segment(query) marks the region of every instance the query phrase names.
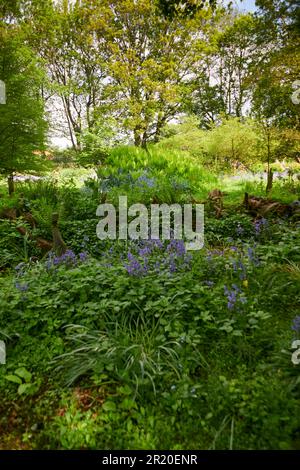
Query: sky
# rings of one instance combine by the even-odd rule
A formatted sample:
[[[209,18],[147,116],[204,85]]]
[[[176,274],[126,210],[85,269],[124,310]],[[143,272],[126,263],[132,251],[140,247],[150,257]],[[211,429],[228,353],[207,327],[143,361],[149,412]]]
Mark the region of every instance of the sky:
[[[238,7],[241,11],[253,12],[256,10],[255,1],[256,0],[233,0],[233,2],[232,3]]]

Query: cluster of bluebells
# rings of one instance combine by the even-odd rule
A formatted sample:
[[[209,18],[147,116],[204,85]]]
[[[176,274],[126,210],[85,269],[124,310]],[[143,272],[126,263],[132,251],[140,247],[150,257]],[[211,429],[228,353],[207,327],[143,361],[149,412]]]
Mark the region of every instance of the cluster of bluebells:
[[[190,184],[186,181],[178,181],[174,179],[171,179],[171,185],[173,190],[178,191],[189,191],[190,189]]]
[[[239,222],[236,228],[236,232],[238,236],[242,236],[244,232],[244,229],[240,223]]]
[[[49,252],[46,264],[47,271],[53,267],[58,267],[62,265],[66,266],[67,267],[74,267],[78,265],[80,263],[82,263],[86,261],[88,257],[88,253],[86,252],[82,252],[77,256],[72,250],[68,249],[67,251],[60,256],[55,255],[53,252]]]
[[[255,252],[254,248],[250,247],[248,247],[247,252],[248,258],[251,263],[256,267],[258,267],[260,264],[259,258]]]
[[[156,182],[154,178],[151,178],[144,174],[137,178],[136,183],[137,186],[144,189],[149,188],[154,188],[156,184]]]
[[[117,173],[117,175],[112,174],[103,179],[100,183],[100,191],[107,192],[113,188],[114,187],[119,187],[125,184],[129,184],[132,185],[134,184],[134,180],[133,176],[129,173],[125,172],[123,169],[119,169]]]
[[[27,296],[24,294],[29,290],[29,286],[28,283],[24,282],[25,283],[16,282],[15,284],[15,288],[19,291],[21,295],[21,299],[22,301],[26,301],[27,300]]]
[[[24,262],[19,263],[15,268],[17,278],[18,277],[20,277],[24,275],[26,268],[26,263]]]
[[[255,234],[257,236],[261,235],[264,232],[268,225],[268,223],[267,219],[263,218],[256,220],[254,224]]]
[[[15,285],[16,289],[20,291],[21,292],[26,292],[29,288],[29,287],[28,283],[24,283],[22,284],[18,282],[16,282]]]
[[[240,304],[244,304],[248,301],[247,300],[242,291],[236,284],[232,284],[232,287],[229,289],[225,284],[224,289],[224,294],[227,298],[227,307],[229,310],[233,310],[237,308]]]
[[[234,272],[238,274],[240,280],[246,280],[247,278],[247,271],[246,267],[240,258],[239,260],[234,260],[232,264]]]
[[[297,333],[300,333],[300,316],[296,316],[293,320],[293,321],[291,329]]]
[[[128,185],[142,189],[142,190],[155,188],[157,184],[156,178],[149,176],[149,172],[146,170],[139,176],[137,177],[119,168],[117,174],[112,174],[101,180],[100,185],[100,192],[106,192],[110,191],[113,187],[120,187],[124,185]],[[179,181],[175,178],[170,178],[169,183],[171,187],[174,191],[181,191],[185,192],[190,190],[190,185],[188,181],[183,180]]]
[[[164,243],[159,239],[151,239],[138,242],[136,246],[132,246],[132,252],[128,252],[126,261],[124,264],[125,268],[130,275],[140,277],[149,273],[149,271],[158,273],[165,272],[172,274],[183,269],[189,269],[191,265],[192,256],[186,252],[184,241],[172,239],[169,241]]]
[[[149,268],[148,263],[148,261],[145,257],[142,262],[138,260],[139,259],[130,252],[129,251],[127,256],[128,260],[128,263],[125,263],[125,268],[127,271],[129,275],[135,276],[139,277],[144,275],[147,274]]]
[[[156,179],[148,176],[146,171],[141,175],[137,178],[133,176],[129,173],[125,173],[122,169],[119,169],[117,175],[110,175],[101,181],[100,186],[100,191],[104,192],[108,192],[110,190],[115,187],[120,187],[124,185],[130,185],[131,187],[135,186],[143,189],[150,188],[154,188],[156,184]]]
[[[238,255],[238,259],[234,259],[232,262],[232,265],[234,272],[238,274],[240,280],[246,280],[247,278],[247,269],[243,261],[240,253],[237,247],[235,246],[231,246],[231,251],[236,252]],[[260,264],[258,256],[257,256],[253,247],[247,247],[247,257],[249,261],[253,266],[258,267]]]

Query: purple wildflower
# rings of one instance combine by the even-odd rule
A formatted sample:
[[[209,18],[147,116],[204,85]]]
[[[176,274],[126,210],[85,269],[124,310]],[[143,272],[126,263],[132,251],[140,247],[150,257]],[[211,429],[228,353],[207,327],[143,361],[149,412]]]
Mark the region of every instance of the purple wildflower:
[[[247,274],[245,265],[243,264],[241,260],[239,260],[238,263],[238,267],[240,271],[240,272],[239,276],[240,280],[245,280],[247,278]]]
[[[150,247],[148,246],[145,247],[140,249],[139,250],[138,252],[140,256],[144,257],[151,254],[151,250],[152,251]]]
[[[88,253],[86,252],[82,252],[80,253],[79,254],[79,258],[81,262],[85,262],[86,261],[88,257]]]
[[[241,290],[236,284],[232,284],[232,288],[230,290],[225,284],[224,289],[224,293],[227,297],[227,307],[229,310],[233,310],[237,305],[239,303],[245,304],[247,301],[246,297],[243,294]]]
[[[248,257],[251,263],[255,266],[259,266],[260,263],[258,258],[256,254],[255,253],[254,249],[252,247],[248,247],[247,254],[248,252]]]
[[[256,235],[259,235],[264,231],[268,224],[268,221],[264,218],[260,218],[262,219],[257,220],[254,225]]]
[[[24,262],[22,262],[18,264],[15,268],[15,269],[17,276],[22,276],[24,273],[24,269],[25,271],[26,263]]]
[[[136,181],[138,186],[143,188],[144,187],[153,188],[155,185],[155,180],[154,178],[150,178],[145,175],[141,175]]]
[[[26,292],[29,288],[28,284],[27,283],[23,284],[21,284],[17,282],[16,282],[15,286],[17,290],[18,289],[21,292]]]
[[[291,329],[296,332],[299,333],[300,333],[300,316],[296,316],[293,320],[293,323]]]
[[[244,229],[239,222],[236,228],[236,232],[238,236],[240,236],[244,233]]]
[[[180,240],[172,239],[169,243],[167,247],[167,251],[168,253],[172,252],[176,254],[178,256],[184,256],[186,252],[184,240]]]
[[[148,265],[144,263],[143,267],[140,262],[129,252],[128,255],[128,259],[130,262],[129,264],[125,264],[125,268],[127,271],[129,275],[136,276],[138,277],[144,275],[148,270]]]

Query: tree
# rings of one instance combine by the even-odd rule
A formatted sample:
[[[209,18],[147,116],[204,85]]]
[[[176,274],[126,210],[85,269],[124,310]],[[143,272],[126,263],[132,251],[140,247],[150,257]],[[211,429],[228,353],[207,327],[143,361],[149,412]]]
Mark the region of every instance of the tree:
[[[253,89],[253,113],[272,121],[272,125],[282,128],[291,128],[300,130],[299,106],[292,102],[291,98],[294,81],[299,78],[300,56],[300,39],[298,27],[300,23],[298,6],[295,1],[269,0],[258,0],[259,11],[257,15],[258,20],[256,34],[256,42],[261,51],[261,59],[254,69],[252,85]]]
[[[247,119],[241,122],[239,118],[236,117],[232,118],[224,119],[221,125],[215,127],[208,133],[203,146],[208,155],[218,163],[225,165],[238,167],[241,163],[246,166],[254,162],[258,157],[258,149],[260,141],[260,137],[254,121]]]
[[[103,0],[100,7],[98,2],[85,2],[83,6],[88,3],[93,14],[91,25],[101,43],[107,62],[108,79],[104,95],[106,100],[102,109],[112,113],[125,130],[132,132],[135,145],[144,146],[150,141],[158,141],[163,127],[172,118],[182,111],[184,96],[188,93],[192,74],[199,59],[206,54],[211,30],[211,11],[202,9],[191,18],[165,18],[157,11],[156,4],[147,0]]]
[[[61,104],[69,137],[74,149],[78,150],[82,148],[81,136],[85,129],[91,130],[94,124],[94,111],[101,101],[101,90],[104,73],[102,65],[103,56],[99,49],[99,44],[94,42],[93,35],[88,29],[89,21],[89,5],[83,7],[80,2],[76,2],[65,0],[56,1],[50,0],[41,0],[31,3],[25,10],[24,21],[26,25],[28,40],[46,66],[48,79],[45,88],[50,107],[57,107],[57,96]]]
[[[77,155],[76,161],[83,167],[95,167],[101,164],[108,156],[113,147],[127,143],[129,137],[118,133],[118,126],[116,121],[111,117],[100,116],[96,117],[95,115],[95,120],[93,128],[84,130],[81,137],[82,145],[82,150]]]
[[[259,10],[257,16],[256,43],[261,52],[261,60],[253,67],[252,94],[252,114],[260,124],[263,131],[268,168],[268,179],[267,192],[270,188],[272,176],[271,162],[276,158],[284,156],[299,158],[299,153],[297,149],[300,137],[300,129],[299,106],[292,101],[291,97],[293,90],[293,82],[298,78],[300,61],[299,34],[297,27],[299,23],[299,12],[294,1],[270,0],[257,0]]]
[[[42,74],[32,51],[26,46],[22,44],[22,40],[17,29],[10,29],[0,28],[0,77],[6,85],[6,104],[0,105],[0,173],[8,177],[8,187],[10,195],[14,190],[14,183],[13,178],[15,172],[35,171],[42,167],[42,152],[46,135],[47,125],[44,115],[44,106],[41,98],[40,87],[42,79]]]
[[[170,18],[179,17],[191,17],[193,16],[208,3],[213,7],[216,5],[216,0],[210,0],[207,3],[206,0],[158,0],[157,3],[163,15]]]

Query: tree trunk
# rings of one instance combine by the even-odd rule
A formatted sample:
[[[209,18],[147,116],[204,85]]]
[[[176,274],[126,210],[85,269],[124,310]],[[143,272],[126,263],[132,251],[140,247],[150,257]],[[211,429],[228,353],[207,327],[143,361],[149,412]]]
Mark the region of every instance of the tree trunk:
[[[273,172],[271,168],[268,172],[267,178],[267,182],[266,193],[267,194],[271,191],[273,184]]]
[[[147,150],[147,142],[148,138],[146,130],[143,134],[141,141],[141,147],[146,150]]]
[[[8,188],[9,196],[12,196],[14,193],[15,189],[14,178],[13,173],[8,176]]]
[[[141,136],[138,128],[137,127],[134,131],[134,145],[138,147],[142,146],[141,145]]]
[[[159,141],[162,129],[166,122],[166,117],[163,115],[158,118],[156,126],[154,138],[154,142],[157,143]]]
[[[67,247],[63,239],[62,238],[58,225],[59,214],[57,213],[53,213],[52,216],[52,227],[53,245],[53,249],[55,253],[57,256],[61,256],[67,251]]]
[[[270,167],[271,156],[270,139],[270,132],[268,128],[267,131],[267,179],[266,194],[267,194],[271,191],[273,183],[273,173],[271,168]]]

